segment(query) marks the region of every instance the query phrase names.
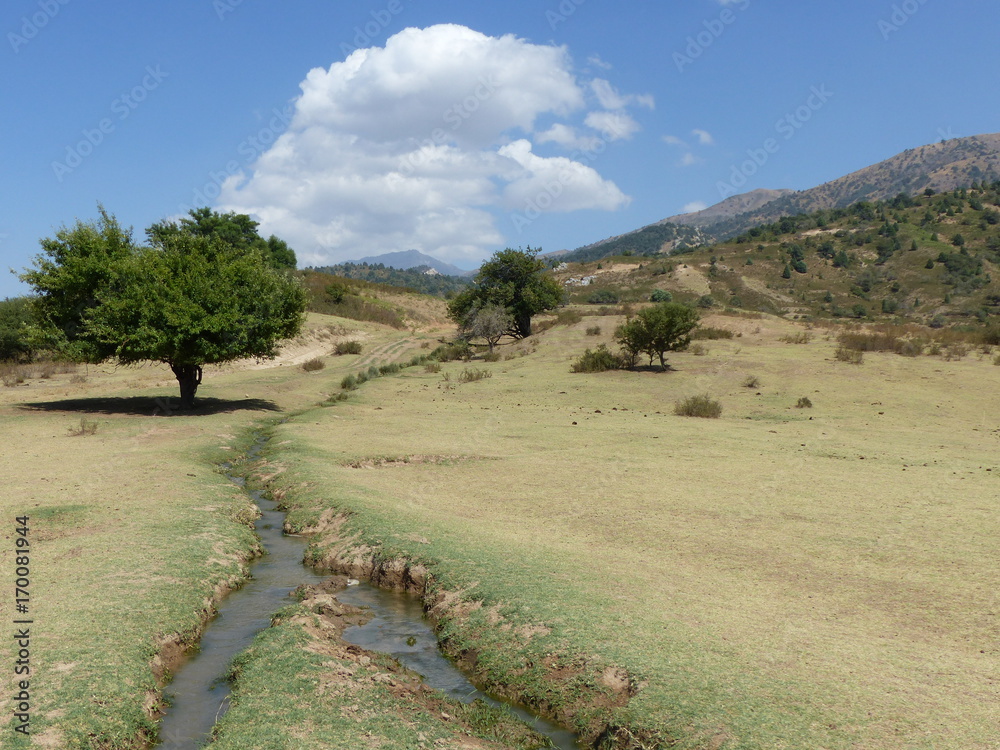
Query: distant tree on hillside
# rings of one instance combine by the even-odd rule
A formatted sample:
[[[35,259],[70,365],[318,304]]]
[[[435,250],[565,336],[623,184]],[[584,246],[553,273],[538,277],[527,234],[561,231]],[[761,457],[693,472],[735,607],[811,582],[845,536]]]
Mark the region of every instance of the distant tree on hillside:
[[[563,288],[547,271],[546,263],[537,257],[538,250],[514,250],[509,248],[498,252],[480,268],[471,287],[457,295],[448,306],[449,317],[460,325],[472,310],[490,305],[500,306],[510,316],[511,324],[505,333],[515,338],[523,338],[531,335],[531,320],[534,315],[556,308],[563,300]]]
[[[615,331],[615,338],[621,346],[630,366],[634,367],[638,354],[647,354],[651,366],[654,358],[658,355],[662,369],[666,369],[665,354],[670,351],[679,351],[687,348],[691,340],[690,334],[699,323],[699,316],[696,310],[680,303],[666,302],[642,310],[634,317],[630,318]]]

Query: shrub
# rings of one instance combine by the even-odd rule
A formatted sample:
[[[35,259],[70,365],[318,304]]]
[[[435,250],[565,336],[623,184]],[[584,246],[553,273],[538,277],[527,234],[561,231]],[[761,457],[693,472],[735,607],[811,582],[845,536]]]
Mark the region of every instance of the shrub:
[[[367,371],[360,371],[356,376],[356,382],[358,386],[365,384],[370,379]]]
[[[375,365],[371,365],[368,369],[367,374],[369,380],[374,379],[378,377],[382,374],[379,367]]]
[[[712,327],[697,327],[691,334],[691,340],[711,340],[730,339],[734,338],[734,333],[727,329]]]
[[[586,329],[586,335],[591,336],[596,336],[601,334],[602,330],[600,326],[591,326]]]
[[[835,356],[836,360],[858,365],[862,364],[863,360],[863,353],[857,350],[848,348],[842,345],[836,350]]]
[[[808,397],[802,397],[798,399],[796,404],[796,408],[802,409],[803,408],[812,408],[813,405],[811,401]]]
[[[491,351],[483,354],[483,361],[493,363],[501,360],[501,356],[500,352],[496,351]]]
[[[342,355],[353,354],[357,355],[362,353],[362,345],[359,341],[352,340],[340,342],[335,346],[334,354],[340,356]]]
[[[602,372],[610,370],[622,369],[627,366],[624,357],[609,350],[606,345],[602,344],[595,350],[587,349],[571,367],[573,373],[587,373]]]
[[[401,365],[397,363],[391,363],[379,367],[378,371],[379,375],[383,376],[395,374],[399,373],[402,369]]]
[[[780,341],[791,344],[808,344],[811,340],[811,335],[806,332],[798,332],[794,334],[790,334],[780,337]]]
[[[680,401],[676,402],[674,412],[677,415],[682,416],[708,418],[720,418],[722,411],[722,407],[720,403],[712,399],[707,395],[692,396]]]
[[[711,308],[715,305],[715,301],[711,295],[703,295],[698,299],[697,304],[698,307],[708,309],[706,308]]]
[[[761,383],[760,379],[756,376],[752,375],[748,375],[743,381],[742,386],[747,388],[754,389],[760,387]]]
[[[302,369],[307,372],[322,370],[325,366],[325,362],[320,358],[314,358],[307,361],[302,364]]]
[[[83,436],[96,434],[98,427],[98,423],[95,421],[92,422],[85,419],[87,418],[81,418],[80,423],[78,427],[69,427],[69,436]]]
[[[492,371],[485,369],[480,369],[466,368],[459,376],[459,382],[464,383],[468,383],[490,378],[492,377]]]
[[[580,322],[583,320],[583,316],[581,312],[577,310],[565,310],[558,313],[556,319],[557,324],[569,326]]]
[[[709,352],[708,348],[701,344],[694,344],[690,346],[690,351],[693,355],[698,356],[705,356]]]
[[[995,325],[984,331],[981,336],[981,342],[986,345],[992,346],[996,346],[1000,345],[1000,325]]]
[[[343,378],[340,384],[341,389],[346,390],[352,390],[356,388],[358,384],[357,378],[353,374],[349,374]]]
[[[468,360],[471,356],[471,349],[467,341],[458,341],[451,344],[445,344],[438,347],[431,353],[430,357],[442,363],[462,359]]]
[[[424,367],[426,373],[435,374],[441,372],[441,365],[438,363],[427,363]]]
[[[655,303],[666,302],[670,302],[673,300],[673,296],[671,292],[659,289],[655,289],[651,295],[650,300]]]
[[[1000,354],[999,354],[994,358],[993,363],[996,366],[1000,366]]]
[[[617,304],[619,301],[619,296],[614,292],[610,290],[600,290],[590,295],[586,301],[590,304]]]

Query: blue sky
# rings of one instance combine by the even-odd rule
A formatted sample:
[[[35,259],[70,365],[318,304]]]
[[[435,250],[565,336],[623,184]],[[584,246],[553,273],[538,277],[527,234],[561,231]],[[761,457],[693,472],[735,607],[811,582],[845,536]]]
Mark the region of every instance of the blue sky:
[[[265,231],[287,239],[306,265],[416,248],[468,268],[503,246],[572,249],[756,187],[805,189],[927,142],[1000,130],[1000,99],[996,95],[998,14],[988,0],[812,3],[795,0],[688,0],[664,3],[599,0],[481,3],[440,0],[384,0],[350,2],[231,0],[116,3],[73,0],[7,0],[0,16],[0,252],[4,268],[23,269],[38,251],[38,241],[65,224],[95,218],[99,201],[141,237],[146,226],[200,204],[255,214]],[[2,273],[0,297],[25,293],[13,274]]]

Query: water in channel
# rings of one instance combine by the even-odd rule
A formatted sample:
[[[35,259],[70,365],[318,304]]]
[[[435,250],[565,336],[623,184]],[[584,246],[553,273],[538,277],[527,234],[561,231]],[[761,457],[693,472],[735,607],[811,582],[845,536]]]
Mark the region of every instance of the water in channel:
[[[161,723],[159,750],[194,750],[208,744],[213,726],[228,707],[230,687],[226,677],[232,658],[250,646],[256,634],[270,626],[272,615],[288,602],[288,594],[302,584],[318,584],[326,578],[303,564],[306,539],[283,534],[284,513],[260,491],[247,491],[263,512],[254,525],[266,553],[250,565],[251,579],[219,603],[217,616],[206,626],[197,651],[179,668],[165,691],[170,706]],[[425,618],[419,600],[414,596],[390,592],[362,583],[337,593],[337,598],[344,603],[370,609],[374,619],[362,626],[350,627],[344,634],[344,640],[367,649],[388,654],[422,676],[428,685],[466,703],[479,698],[496,707],[505,706],[561,750],[577,750],[582,747],[573,734],[535,716],[521,707],[505,704],[477,690],[459,670],[440,652],[434,632]],[[267,440],[263,437],[247,452],[250,459],[258,457]],[[244,487],[243,478],[227,475],[232,482]]]
[[[254,525],[266,553],[250,565],[251,579],[219,603],[218,614],[207,626],[200,641],[198,650],[176,673],[165,691],[171,706],[162,720],[159,747],[163,750],[193,750],[207,743],[213,726],[228,705],[230,687],[226,677],[230,663],[235,656],[250,646],[256,634],[270,626],[272,615],[288,603],[288,594],[299,585],[319,583],[324,578],[302,563],[307,540],[283,534],[284,513],[278,510],[277,503],[263,496],[260,491],[247,491],[263,512]],[[262,439],[247,453],[251,459],[256,458],[266,441]],[[227,475],[236,484],[244,486],[243,478]]]

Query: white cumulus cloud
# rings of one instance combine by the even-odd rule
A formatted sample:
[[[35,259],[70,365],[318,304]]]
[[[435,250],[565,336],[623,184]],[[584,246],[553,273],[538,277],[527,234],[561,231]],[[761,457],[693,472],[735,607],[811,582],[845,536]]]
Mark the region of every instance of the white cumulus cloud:
[[[506,242],[501,227],[505,212],[532,211],[616,210],[630,199],[614,183],[601,177],[588,158],[538,155],[535,143],[576,153],[631,136],[641,127],[627,111],[628,106],[652,107],[652,97],[621,94],[605,79],[580,83],[566,48],[533,44],[512,35],[492,37],[459,25],[440,25],[423,29],[409,28],[388,39],[385,46],[358,50],[327,68],[311,69],[303,82],[290,126],[245,174],[230,178],[223,186],[218,208],[253,214],[261,223],[261,232],[279,234],[295,248],[303,264],[320,264],[397,250],[417,249],[451,261],[477,261]],[[601,108],[589,110],[595,99]]]

